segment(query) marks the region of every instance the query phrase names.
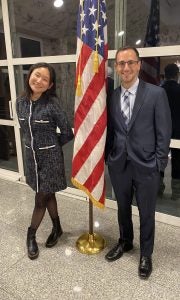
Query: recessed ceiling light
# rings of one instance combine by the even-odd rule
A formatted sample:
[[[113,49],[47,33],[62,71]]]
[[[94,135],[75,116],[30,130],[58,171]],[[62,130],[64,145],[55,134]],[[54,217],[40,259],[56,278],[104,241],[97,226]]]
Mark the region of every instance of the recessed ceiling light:
[[[64,4],[63,0],[55,0],[54,2],[54,6],[58,8],[59,7],[60,7]]]
[[[118,34],[118,36],[123,36],[124,35],[124,31],[120,31]]]
[[[136,45],[138,45],[142,42],[141,41],[140,39],[136,41]]]

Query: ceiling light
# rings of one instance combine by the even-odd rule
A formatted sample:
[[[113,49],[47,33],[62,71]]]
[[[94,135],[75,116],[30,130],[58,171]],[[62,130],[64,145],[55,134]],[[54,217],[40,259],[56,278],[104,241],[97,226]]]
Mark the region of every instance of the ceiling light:
[[[118,34],[118,36],[123,36],[124,35],[124,31],[120,31]]]
[[[136,41],[136,45],[138,45],[142,42],[141,41],[140,39]]]
[[[54,6],[58,8],[62,6],[64,4],[63,0],[55,0],[54,2]]]

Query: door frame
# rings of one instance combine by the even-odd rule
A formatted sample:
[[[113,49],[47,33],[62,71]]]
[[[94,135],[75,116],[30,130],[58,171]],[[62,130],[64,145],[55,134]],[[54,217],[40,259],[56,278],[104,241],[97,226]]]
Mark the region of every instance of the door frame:
[[[17,177],[22,180],[25,180],[24,173],[23,159],[22,152],[19,123],[18,125],[16,112],[15,108],[16,98],[16,89],[15,82],[14,69],[13,62],[12,49],[11,40],[10,29],[9,16],[8,5],[7,0],[1,0],[4,29],[5,42],[6,50],[7,60],[1,60],[0,62],[0,66],[4,66],[8,67],[10,90],[11,99],[9,99],[10,104],[12,109],[12,113],[11,116],[12,120],[6,120],[0,119],[0,125],[14,126],[14,131],[16,144],[17,158],[18,168],[18,172],[13,173],[17,173]],[[0,173],[4,173],[4,170],[0,169]],[[12,173],[12,172],[7,170],[7,173]]]

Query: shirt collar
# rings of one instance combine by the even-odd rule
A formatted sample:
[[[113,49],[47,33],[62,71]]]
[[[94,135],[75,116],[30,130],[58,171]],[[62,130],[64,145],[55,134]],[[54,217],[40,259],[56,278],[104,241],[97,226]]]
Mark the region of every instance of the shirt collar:
[[[132,95],[136,95],[136,93],[139,83],[139,78],[137,78],[135,82],[128,90]],[[121,94],[124,95],[124,94],[127,89],[125,89],[121,84]]]

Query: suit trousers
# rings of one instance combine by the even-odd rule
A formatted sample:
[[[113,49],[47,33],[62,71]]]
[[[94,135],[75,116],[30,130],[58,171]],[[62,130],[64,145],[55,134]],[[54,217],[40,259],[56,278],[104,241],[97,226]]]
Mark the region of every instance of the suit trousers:
[[[135,195],[138,208],[139,212],[140,224],[140,250],[142,256],[149,256],[152,254],[154,245],[155,223],[155,210],[157,195],[159,187],[160,179],[160,174],[157,168],[144,167],[133,162],[127,159],[122,170],[122,168],[118,168],[118,164],[115,166],[109,166],[109,172],[112,184],[115,194],[117,200],[118,210],[118,220],[120,235],[120,240],[127,241],[125,242],[133,243],[134,233],[133,234],[132,211],[132,204],[133,196]]]

